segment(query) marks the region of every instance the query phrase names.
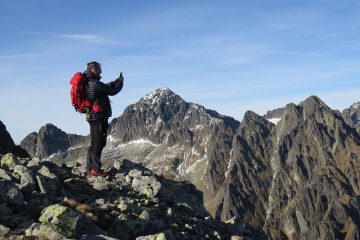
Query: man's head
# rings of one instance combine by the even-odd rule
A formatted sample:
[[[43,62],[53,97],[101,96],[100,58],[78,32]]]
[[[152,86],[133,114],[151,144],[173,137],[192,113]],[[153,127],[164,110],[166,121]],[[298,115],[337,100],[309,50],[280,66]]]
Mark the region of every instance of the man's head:
[[[88,63],[87,64],[87,70],[92,73],[96,75],[100,76],[100,75],[102,72],[101,68],[101,64],[95,61],[93,61]]]

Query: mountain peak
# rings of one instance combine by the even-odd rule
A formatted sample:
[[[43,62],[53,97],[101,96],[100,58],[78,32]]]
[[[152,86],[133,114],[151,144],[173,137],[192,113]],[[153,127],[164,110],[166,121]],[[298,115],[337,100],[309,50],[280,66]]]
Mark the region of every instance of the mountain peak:
[[[145,97],[141,98],[139,102],[142,103],[152,106],[152,105],[156,105],[161,102],[169,102],[169,99],[175,99],[179,101],[183,101],[181,97],[173,92],[173,91],[166,87],[162,87],[164,88],[159,88],[147,94]]]
[[[175,93],[168,88],[166,87],[162,87],[164,88],[159,88],[149,93],[144,97],[143,98],[144,100],[151,99],[158,97],[161,97],[175,95]]]
[[[299,105],[305,108],[322,107],[329,108],[320,98],[314,95],[312,95],[300,103]]]

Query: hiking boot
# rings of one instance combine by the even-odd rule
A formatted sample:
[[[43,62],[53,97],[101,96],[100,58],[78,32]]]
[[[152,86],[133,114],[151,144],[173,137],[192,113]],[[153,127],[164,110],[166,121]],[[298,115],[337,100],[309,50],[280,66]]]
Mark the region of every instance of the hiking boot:
[[[96,171],[95,169],[91,169],[90,174],[90,175],[103,177],[107,177],[108,175],[108,174],[100,170],[101,171]]]

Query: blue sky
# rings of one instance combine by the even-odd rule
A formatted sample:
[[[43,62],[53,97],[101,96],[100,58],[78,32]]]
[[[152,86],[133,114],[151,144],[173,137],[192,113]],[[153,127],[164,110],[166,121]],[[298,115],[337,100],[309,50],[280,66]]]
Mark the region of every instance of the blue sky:
[[[297,104],[311,95],[317,95],[332,108],[341,110],[360,100],[360,1],[307,0],[225,1],[192,1],[188,0],[170,1],[142,1],[46,0],[29,1],[25,0],[0,0],[1,11],[0,18],[1,33],[0,44],[0,96],[2,104],[0,117],[17,144],[28,134],[49,122],[69,133],[89,134],[89,127],[83,116],[75,112],[70,104],[70,87],[69,80],[75,72],[84,70],[87,62],[94,60],[102,63],[104,82],[114,80],[122,70],[125,77],[125,85],[122,92],[112,98],[113,117],[119,117],[126,107],[157,88],[168,87],[187,101],[198,103],[225,115],[229,115],[241,121],[245,112],[251,110],[261,115],[275,108],[282,107],[291,102]]]

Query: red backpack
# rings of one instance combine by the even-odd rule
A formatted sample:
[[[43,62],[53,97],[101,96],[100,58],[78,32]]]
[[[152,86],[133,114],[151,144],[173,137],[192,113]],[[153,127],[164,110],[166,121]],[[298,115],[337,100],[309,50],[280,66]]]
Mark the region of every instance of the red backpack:
[[[70,93],[71,98],[71,102],[77,112],[84,113],[88,112],[91,108],[91,103],[87,98],[87,89],[86,91],[88,80],[81,72],[78,72],[71,78],[70,83],[72,85]]]

